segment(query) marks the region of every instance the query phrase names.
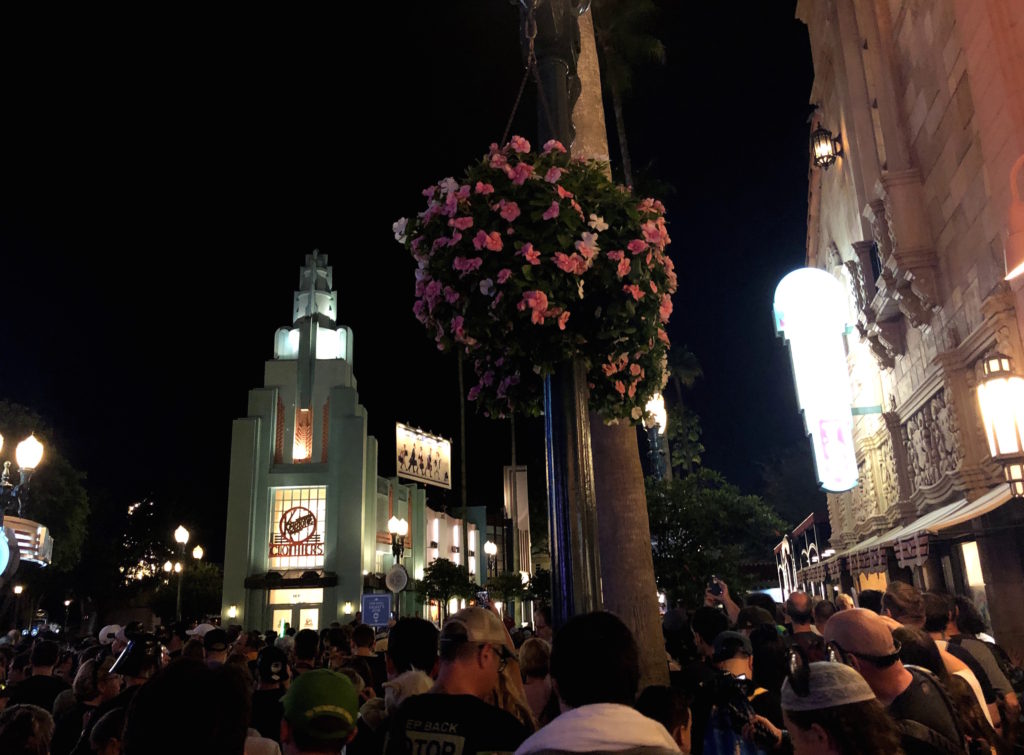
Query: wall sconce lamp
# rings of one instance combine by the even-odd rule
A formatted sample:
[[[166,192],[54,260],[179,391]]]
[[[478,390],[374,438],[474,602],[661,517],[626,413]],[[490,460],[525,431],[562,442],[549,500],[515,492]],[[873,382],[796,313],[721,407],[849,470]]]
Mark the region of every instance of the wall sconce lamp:
[[[843,152],[840,137],[833,137],[832,132],[820,125],[811,133],[810,144],[813,161],[815,166],[827,170]]]
[[[977,392],[979,405],[992,459],[1003,466],[1004,475],[1015,498],[1024,498],[1024,423],[1024,378],[1015,373],[1011,359],[1005,355],[997,353],[984,359],[983,366],[984,375],[978,385]]]

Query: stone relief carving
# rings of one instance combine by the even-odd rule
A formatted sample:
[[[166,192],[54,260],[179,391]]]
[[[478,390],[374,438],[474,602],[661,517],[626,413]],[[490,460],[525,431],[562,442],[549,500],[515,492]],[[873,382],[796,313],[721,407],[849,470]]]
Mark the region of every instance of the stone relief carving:
[[[901,427],[901,435],[908,452],[911,485],[914,490],[933,485],[938,482],[943,475],[955,473],[963,459],[963,454],[958,423],[954,412],[947,402],[945,389],[941,389]]]
[[[884,511],[894,504],[899,498],[899,487],[895,460],[893,452],[891,437],[887,434],[878,450],[878,453],[882,462],[879,466],[879,495],[880,511]]]

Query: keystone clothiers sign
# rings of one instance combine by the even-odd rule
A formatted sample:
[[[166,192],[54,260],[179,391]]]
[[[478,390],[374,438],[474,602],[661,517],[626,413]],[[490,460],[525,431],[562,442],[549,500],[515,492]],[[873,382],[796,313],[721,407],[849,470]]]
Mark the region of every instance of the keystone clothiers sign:
[[[295,506],[284,511],[279,519],[277,531],[272,536],[270,544],[270,558],[324,556],[324,547],[318,532],[316,515],[310,510],[301,506]]]

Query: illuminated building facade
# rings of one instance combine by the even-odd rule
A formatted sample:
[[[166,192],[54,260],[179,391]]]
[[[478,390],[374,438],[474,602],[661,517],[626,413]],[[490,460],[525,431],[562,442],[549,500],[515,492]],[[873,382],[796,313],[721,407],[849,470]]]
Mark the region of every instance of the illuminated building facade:
[[[998,351],[1021,363],[1021,280],[1006,282],[1005,256],[1024,243],[1024,5],[1014,0],[890,0],[799,0],[796,15],[808,28],[815,75],[810,100],[816,107],[811,126],[819,159],[834,146],[834,154],[810,166],[806,266],[827,273],[841,285],[850,328],[844,341],[852,413],[857,485],[827,493],[832,548],[797,566],[790,582],[815,591],[883,589],[890,579],[912,581],[923,589],[971,594],[989,613],[997,638],[1006,648],[1024,649],[1024,568],[1015,532],[1024,522],[1020,505],[1006,505],[1011,494],[987,447],[976,396],[982,358]]]
[[[307,255],[294,297],[292,326],[278,329],[274,337],[274,358],[266,362],[263,387],[250,390],[247,416],[233,422],[221,619],[250,628],[281,630],[285,622],[293,627],[319,629],[334,621],[350,621],[364,593],[384,591],[383,576],[394,564],[387,522],[394,514],[410,523],[403,561],[411,578],[421,576],[426,563],[439,555],[452,559],[452,554],[437,549],[459,541],[449,533],[462,522],[429,511],[422,487],[377,475],[377,440],[367,433],[367,411],[359,402],[353,370],[353,331],[336,323],[337,297],[326,255]],[[416,610],[409,597],[402,597],[401,609],[404,614]],[[478,526],[470,524],[471,544]]]

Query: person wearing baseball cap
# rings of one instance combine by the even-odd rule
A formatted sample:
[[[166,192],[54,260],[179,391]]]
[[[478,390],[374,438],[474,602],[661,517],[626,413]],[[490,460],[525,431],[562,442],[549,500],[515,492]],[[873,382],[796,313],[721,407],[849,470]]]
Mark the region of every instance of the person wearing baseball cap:
[[[227,634],[223,629],[215,628],[206,632],[202,637],[206,662],[209,667],[215,668],[224,664],[227,660],[229,644]]]
[[[358,695],[351,681],[344,675],[325,669],[315,669],[304,672],[293,681],[281,701],[283,708],[280,731],[283,755],[315,755],[327,754],[336,755],[355,734],[359,705]]]
[[[252,694],[252,709],[250,725],[259,731],[262,736],[278,741],[280,737],[280,726],[283,710],[281,698],[287,687],[289,676],[287,655],[279,648],[272,646],[262,648],[258,655],[257,660],[258,688]]]
[[[99,643],[104,646],[108,646],[112,645],[117,637],[118,633],[122,631],[122,627],[117,624],[103,626],[98,635]]]
[[[519,679],[518,663],[509,635],[495,612],[479,607],[469,607],[454,614],[445,622],[440,635],[439,671],[434,687],[427,693],[409,697],[398,710],[390,724],[386,751],[387,755],[403,755],[410,752],[512,752],[532,733],[532,728],[525,725],[511,713],[492,704],[497,700],[501,675],[509,664]]]
[[[922,749],[921,737],[913,735],[914,730],[931,730],[929,737],[936,736],[955,746],[963,746],[964,738],[944,692],[932,673],[915,666],[905,667],[899,657],[900,644],[893,639],[891,626],[884,618],[870,610],[858,608],[839,612],[831,618],[825,628],[825,641],[829,656],[850,666],[860,674],[880,702],[897,722],[911,722],[909,726],[901,728],[903,749],[908,752],[932,751]]]

